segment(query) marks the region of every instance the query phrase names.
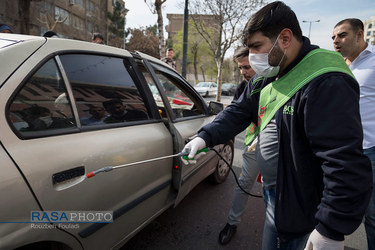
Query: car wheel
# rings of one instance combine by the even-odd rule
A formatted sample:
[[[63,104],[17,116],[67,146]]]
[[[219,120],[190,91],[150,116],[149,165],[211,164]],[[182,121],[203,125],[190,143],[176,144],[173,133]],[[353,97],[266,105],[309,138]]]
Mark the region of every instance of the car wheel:
[[[215,183],[217,184],[221,183],[225,181],[229,173],[230,169],[230,167],[220,158],[215,171],[211,176],[211,180]],[[231,141],[224,145],[224,146],[220,153],[223,158],[232,166],[233,161],[234,157],[234,146],[233,141]]]

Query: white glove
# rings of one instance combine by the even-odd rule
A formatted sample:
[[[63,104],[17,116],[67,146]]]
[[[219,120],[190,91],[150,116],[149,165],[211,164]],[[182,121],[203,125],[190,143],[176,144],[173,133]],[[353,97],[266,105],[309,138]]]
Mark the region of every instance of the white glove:
[[[330,239],[322,235],[315,229],[314,229],[312,233],[310,235],[307,242],[304,250],[344,250],[344,241],[338,241]]]
[[[197,137],[185,145],[184,149],[182,151],[188,150],[190,152],[187,158],[194,159],[195,156],[198,150],[200,150],[206,147],[206,143],[205,142],[202,138],[198,137]]]

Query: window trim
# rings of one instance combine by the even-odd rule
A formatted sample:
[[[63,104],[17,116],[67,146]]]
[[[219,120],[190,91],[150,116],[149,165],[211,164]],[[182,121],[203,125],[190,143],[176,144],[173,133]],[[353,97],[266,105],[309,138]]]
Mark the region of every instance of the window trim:
[[[9,126],[16,136],[21,140],[43,138],[53,136],[57,136],[69,134],[115,128],[120,128],[138,125],[157,123],[160,123],[161,117],[157,111],[157,107],[152,98],[150,101],[150,91],[144,84],[137,72],[138,69],[132,57],[120,56],[122,55],[108,53],[97,51],[76,51],[67,50],[63,51],[53,52],[45,57],[32,67],[32,68],[24,77],[9,97],[5,106],[6,110],[5,111],[6,119]],[[85,55],[106,56],[118,58],[122,60],[126,60],[133,69],[125,67],[136,85],[144,102],[145,106],[150,112],[150,119],[146,120],[134,121],[123,123],[117,123],[103,124],[88,126],[82,126],[79,118],[77,106],[73,95],[72,94],[72,87],[67,77],[65,70],[59,57],[68,54],[78,54]],[[76,127],[63,128],[56,130],[48,130],[31,132],[26,135],[17,130],[10,119],[10,106],[19,92],[25,85],[28,81],[45,63],[52,59],[53,59],[60,74],[61,74],[62,80],[68,93],[68,99],[72,108],[74,119],[76,123]]]
[[[162,94],[163,103],[172,117],[171,121],[175,123],[176,122],[184,121],[189,120],[196,119],[208,116],[208,109],[207,105],[202,97],[195,90],[192,86],[181,78],[173,71],[169,69],[154,62],[149,62],[152,69],[152,76],[154,79],[158,89]],[[197,99],[191,101],[197,101],[201,105],[203,110],[203,114],[195,116],[180,117],[176,117],[173,112],[170,104],[163,88],[157,76],[155,70],[166,74],[173,78],[178,84],[179,88],[187,91],[194,94],[191,95],[197,98]]]
[[[88,126],[83,126],[79,127],[79,130],[83,132],[88,131],[93,131],[105,129],[125,127],[137,125],[149,124],[154,123],[160,122],[160,119],[156,118],[155,113],[155,108],[148,99],[149,97],[144,90],[144,84],[141,82],[136,74],[134,74],[134,66],[131,61],[131,57],[122,56],[117,54],[103,53],[95,51],[89,51],[91,52],[83,51],[64,51],[58,54],[59,56],[68,55],[76,55],[99,56],[116,58],[122,60],[126,60],[133,69],[127,67],[127,64],[124,64],[124,68],[126,69],[133,81],[135,85],[139,92],[144,104],[147,111],[151,110],[150,111],[148,120],[143,120],[120,123],[97,124]],[[73,93],[71,84],[66,74],[67,84]],[[80,120],[77,105],[74,99],[75,108],[77,109],[77,115],[76,119]],[[72,95],[73,100],[75,95]],[[62,61],[61,63],[62,67],[63,67]]]
[[[68,99],[70,102],[72,107],[73,113],[74,118],[76,123],[77,128],[80,129],[82,126],[80,121],[77,107],[73,93],[71,85],[67,77],[65,70],[59,57],[59,55],[57,55],[54,57],[59,69],[68,94]]]
[[[27,134],[19,132],[15,127],[10,119],[10,107],[13,102],[15,98],[22,88],[24,88],[30,78],[51,59],[55,61],[56,67],[59,71],[60,74],[62,74],[56,60],[56,53],[51,53],[53,54],[48,55],[42,60],[37,63],[25,76],[15,89],[11,95],[8,99],[5,108],[5,112],[6,118],[8,125],[17,137],[23,140],[42,138],[53,136],[57,136],[61,135],[66,134],[76,133],[80,131],[77,126],[74,127],[55,129],[39,131],[34,131]],[[67,90],[67,82],[62,78],[64,85]],[[74,117],[74,112],[73,115]]]

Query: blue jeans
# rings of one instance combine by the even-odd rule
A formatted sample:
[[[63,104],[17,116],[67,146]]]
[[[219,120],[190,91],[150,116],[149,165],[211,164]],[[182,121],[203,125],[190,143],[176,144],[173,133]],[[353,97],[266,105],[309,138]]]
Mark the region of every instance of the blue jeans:
[[[309,236],[309,234],[299,238],[297,238],[287,242],[280,242],[280,246],[278,246],[278,235],[274,219],[275,204],[276,188],[268,190],[264,188],[263,191],[263,195],[266,207],[266,213],[264,225],[262,244],[262,249],[265,250],[303,250],[305,246]]]
[[[259,170],[256,161],[255,152],[247,152],[247,148],[246,146],[242,154],[243,158],[242,168],[241,175],[238,180],[243,189],[249,192],[251,189],[259,173]],[[228,223],[231,225],[237,225],[240,223],[241,217],[245,209],[249,196],[245,193],[237,186],[235,192],[228,218]]]
[[[372,167],[373,183],[373,188],[371,197],[370,202],[365,215],[365,227],[367,239],[368,246],[368,250],[375,250],[375,189],[374,191],[375,185],[375,147],[370,147],[372,148],[364,149],[364,154],[370,159]]]

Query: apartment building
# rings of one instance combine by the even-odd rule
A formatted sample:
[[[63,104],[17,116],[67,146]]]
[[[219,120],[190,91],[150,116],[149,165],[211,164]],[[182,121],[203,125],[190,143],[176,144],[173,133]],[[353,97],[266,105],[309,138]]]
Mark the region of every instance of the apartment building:
[[[5,23],[11,27],[14,33],[37,35],[43,35],[47,30],[52,30],[62,37],[86,41],[91,41],[93,32],[98,32],[102,34],[104,38],[108,38],[108,25],[109,21],[107,17],[107,12],[112,12],[116,0],[41,0],[37,1],[23,0],[16,1],[14,0],[0,0],[0,23]],[[124,1],[119,2],[123,4]]]
[[[363,21],[364,25],[364,35],[365,41],[373,45],[375,45],[375,16],[371,16],[370,19],[366,20]]]

